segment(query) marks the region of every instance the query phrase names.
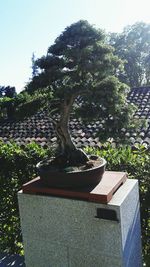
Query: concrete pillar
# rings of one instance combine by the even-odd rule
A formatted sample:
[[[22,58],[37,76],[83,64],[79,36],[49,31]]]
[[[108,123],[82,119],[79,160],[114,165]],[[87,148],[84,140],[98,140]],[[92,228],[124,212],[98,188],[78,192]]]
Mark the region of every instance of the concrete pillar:
[[[26,267],[115,267],[142,267],[141,254],[141,239],[140,222],[139,199],[138,184],[137,180],[131,180],[127,179],[125,183],[118,189],[108,204],[104,204],[66,198],[51,196],[36,195],[26,194],[21,191],[18,193],[19,207],[24,246]]]

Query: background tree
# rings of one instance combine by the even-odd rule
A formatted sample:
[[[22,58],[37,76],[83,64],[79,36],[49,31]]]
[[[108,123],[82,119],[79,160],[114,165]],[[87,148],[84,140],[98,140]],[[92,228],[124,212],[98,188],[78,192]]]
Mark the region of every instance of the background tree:
[[[16,94],[17,96],[15,87],[7,86],[0,86],[0,116],[1,118],[5,118],[12,119],[14,114],[15,108],[15,103],[14,105]]]
[[[38,72],[37,67],[35,63],[36,59],[35,55],[33,52],[31,60],[32,62],[32,78],[36,76],[37,74],[38,76]]]
[[[98,30],[92,26],[86,21],[79,21],[66,28],[62,34],[55,41],[54,45],[50,46],[46,55],[36,61],[39,71],[39,75],[34,77],[27,87],[27,91],[30,93],[40,88],[47,86],[53,94],[55,101],[57,98],[59,103],[60,117],[55,123],[56,133],[60,140],[60,145],[62,153],[70,164],[77,161],[88,160],[84,156],[80,156],[71,139],[68,129],[69,118],[72,107],[76,99],[80,96],[80,105],[77,105],[78,114],[86,116],[88,120],[100,118],[103,123],[103,131],[108,134],[108,129],[113,128],[111,134],[118,135],[120,128],[129,124],[133,108],[126,102],[127,91],[128,92],[127,86],[119,81],[116,76],[121,66],[121,62],[118,57],[113,55],[113,48],[106,43],[105,36],[101,30]]]
[[[124,59],[124,73],[119,73],[119,77],[122,81],[127,83],[130,87],[138,87],[142,85],[149,85],[150,83],[150,24],[147,24],[142,22],[138,22],[130,26],[127,26],[121,34],[115,33],[110,34],[110,39],[109,41],[111,45],[115,48],[115,54],[119,56],[123,61]]]

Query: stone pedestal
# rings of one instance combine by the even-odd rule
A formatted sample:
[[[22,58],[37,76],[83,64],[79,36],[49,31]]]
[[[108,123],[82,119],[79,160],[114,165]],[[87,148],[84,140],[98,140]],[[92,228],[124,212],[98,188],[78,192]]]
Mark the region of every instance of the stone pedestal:
[[[115,267],[141,267],[141,238],[140,225],[139,202],[138,184],[137,180],[131,180],[127,179],[125,183],[116,191],[109,203],[105,204],[98,203],[75,199],[53,196],[26,194],[20,191],[18,195],[21,223],[24,246],[26,267]]]

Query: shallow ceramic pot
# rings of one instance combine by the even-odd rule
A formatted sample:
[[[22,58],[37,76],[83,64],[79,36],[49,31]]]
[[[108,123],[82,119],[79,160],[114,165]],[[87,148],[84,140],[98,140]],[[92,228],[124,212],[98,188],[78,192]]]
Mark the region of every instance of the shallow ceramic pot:
[[[63,188],[82,188],[92,186],[96,186],[100,181],[101,180],[104,173],[106,164],[106,160],[102,158],[100,158],[100,162],[99,166],[93,167],[85,170],[79,171],[70,171],[66,172],[62,171],[56,171],[48,169],[42,168],[42,162],[39,162],[37,165],[38,172],[43,184],[48,187]]]

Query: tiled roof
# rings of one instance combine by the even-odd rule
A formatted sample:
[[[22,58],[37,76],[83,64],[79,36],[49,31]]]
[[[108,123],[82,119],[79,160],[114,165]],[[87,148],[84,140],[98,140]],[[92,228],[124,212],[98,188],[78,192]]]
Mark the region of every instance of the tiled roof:
[[[130,102],[135,104],[139,107],[138,108],[135,114],[135,118],[140,119],[146,119],[147,121],[147,126],[143,127],[140,132],[139,135],[139,137],[137,137],[137,133],[126,133],[129,137],[132,144],[134,143],[138,143],[145,144],[149,147],[150,147],[150,87],[140,87],[138,88],[132,88],[129,94],[128,99]]]
[[[24,145],[33,141],[39,144],[44,147],[54,144],[57,140],[52,122],[49,117],[47,111],[40,111],[33,116],[17,122],[13,121],[9,122],[10,121],[0,122],[0,139],[7,143],[12,140],[21,145]],[[140,134],[137,138],[137,132],[128,132],[124,129],[126,136],[131,140],[131,144],[140,143],[144,143],[150,147],[150,87],[143,87],[139,88],[133,88],[130,92],[128,98],[129,101],[138,105],[138,109],[136,113],[135,112],[135,117],[139,118],[144,118],[148,119],[148,124],[146,128],[142,128]],[[100,146],[100,141],[96,134],[99,132],[100,126],[100,121],[93,122],[85,126],[81,121],[76,119],[72,119],[70,123],[70,129],[73,140],[77,147],[83,147],[87,146],[98,147]]]
[[[132,88],[129,94],[128,99],[130,102],[135,104],[138,105],[138,110],[135,115],[135,117],[139,118],[143,118],[150,119],[150,87],[142,87],[138,88]]]

